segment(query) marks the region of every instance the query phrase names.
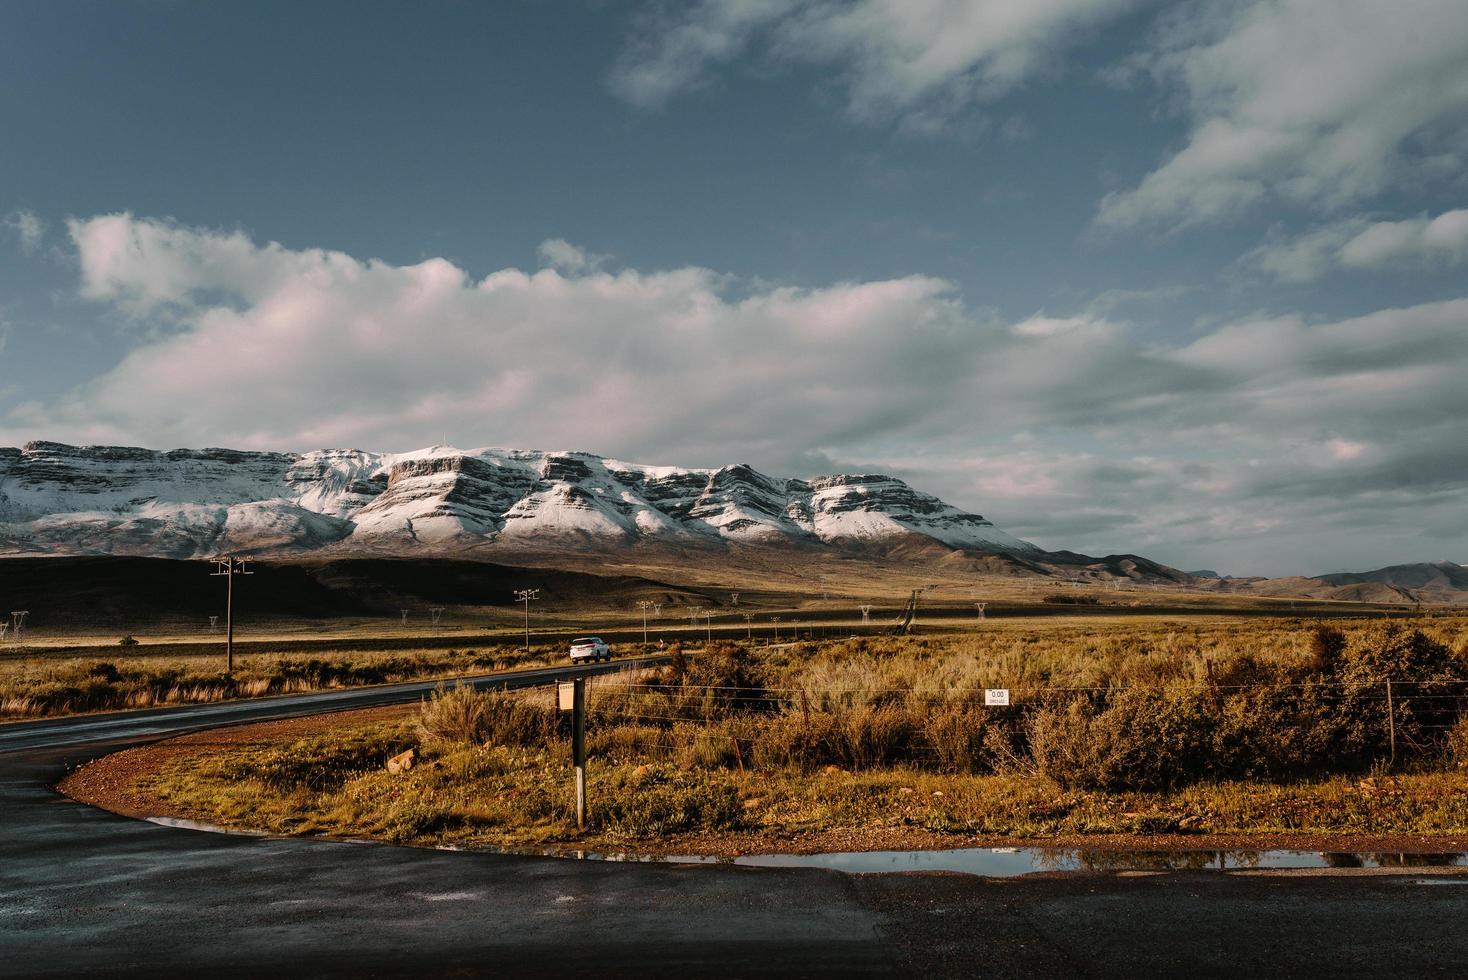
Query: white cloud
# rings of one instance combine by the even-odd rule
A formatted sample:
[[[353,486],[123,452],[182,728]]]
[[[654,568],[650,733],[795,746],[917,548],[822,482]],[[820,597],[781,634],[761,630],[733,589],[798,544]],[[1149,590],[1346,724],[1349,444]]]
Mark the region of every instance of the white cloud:
[[[1395,180],[1461,174],[1468,148],[1462,123],[1468,108],[1468,4],[1455,0],[1251,0],[1242,3],[1189,5],[1165,20],[1158,49],[1140,60],[1162,84],[1180,86],[1193,127],[1184,147],[1132,189],[1106,196],[1098,220],[1118,227],[1156,220],[1175,225],[1222,219],[1265,200],[1327,210],[1377,194]]]
[[[119,365],[78,389],[0,416],[0,445],[28,439],[298,449],[348,445],[392,451],[439,441],[586,450],[632,459],[702,465],[741,461],[793,476],[823,458],[900,473],[1051,546],[1214,555],[1237,570],[1295,568],[1307,539],[1329,542],[1332,563],[1400,547],[1412,528],[1467,547],[1460,518],[1468,502],[1468,385],[1468,298],[1324,323],[1297,316],[1226,323],[1180,348],[1139,343],[1121,323],[1091,315],[1036,315],[1013,325],[962,303],[946,281],[921,276],[802,289],[739,281],[705,269],[569,273],[507,269],[476,279],[441,258],[407,266],[361,261],[342,253],[256,245],[244,236],[113,215],[72,224],[86,294],[138,317],[167,317],[174,330],[140,336]]]
[[[1110,332],[1120,329],[1117,325],[1106,320],[1088,315],[1065,317],[1050,317],[1040,313],[1010,327],[1011,332],[1017,336],[1036,337],[1053,337],[1058,335],[1085,332]]]
[[[573,274],[592,271],[597,271],[614,257],[604,254],[590,253],[578,246],[559,238],[544,240],[538,248],[538,254],[544,264],[563,272]]]
[[[46,222],[30,210],[22,209],[13,212],[5,218],[3,224],[16,234],[25,253],[34,253],[39,250],[44,240],[46,229]]]
[[[1359,218],[1346,219],[1323,226],[1291,240],[1267,242],[1248,254],[1244,260],[1284,281],[1301,282],[1312,281],[1336,269],[1365,269],[1412,263],[1459,263],[1468,257],[1468,209],[1456,209],[1431,218],[1425,215],[1398,221],[1371,221]]]
[[[706,0],[681,11],[677,19],[654,23],[632,45],[611,77],[614,91],[635,104],[656,108],[702,82],[713,68],[738,56],[760,38],[776,60],[836,67],[840,71],[852,117],[878,121],[900,116],[918,128],[932,129],[960,105],[1002,95],[1056,61],[1059,53],[1088,39],[1088,31],[1139,5],[1142,0]]]

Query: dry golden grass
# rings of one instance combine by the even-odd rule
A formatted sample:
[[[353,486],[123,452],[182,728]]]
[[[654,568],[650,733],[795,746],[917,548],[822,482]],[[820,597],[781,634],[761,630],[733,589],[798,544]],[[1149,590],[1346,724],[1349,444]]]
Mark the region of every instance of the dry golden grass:
[[[590,694],[593,843],[625,845],[669,835],[738,832],[781,837],[839,830],[919,829],[930,833],[1020,838],[1123,833],[1272,833],[1459,834],[1468,832],[1468,620],[1435,619],[1396,629],[1371,620],[1346,625],[1339,635],[1294,621],[1052,625],[1041,632],[1004,627],[944,636],[799,644],[751,650],[726,645],[675,659],[670,668],[598,680]],[[219,757],[179,763],[159,777],[153,790],[206,819],[291,832],[362,834],[409,842],[526,845],[575,839],[567,729],[544,693],[477,695],[449,689],[425,705],[416,724],[393,722],[303,740],[233,747]],[[1451,701],[1430,701],[1408,690],[1396,703],[1399,744],[1395,770],[1389,773],[1374,671],[1428,671],[1450,678]],[[1298,705],[1287,700],[1314,675],[1343,692],[1360,681],[1370,698]],[[425,763],[403,775],[385,772],[385,757],[415,743]],[[1017,703],[1009,709],[984,709],[978,695],[990,686],[1009,686]],[[1281,759],[1298,767],[1270,775]]]

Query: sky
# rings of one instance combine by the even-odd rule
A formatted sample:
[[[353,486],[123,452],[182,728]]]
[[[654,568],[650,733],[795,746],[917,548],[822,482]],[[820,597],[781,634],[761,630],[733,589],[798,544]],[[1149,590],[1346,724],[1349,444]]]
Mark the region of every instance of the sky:
[[[1282,576],[1468,556],[1468,5],[1459,0],[779,0],[217,3],[176,0],[10,0],[0,7],[0,441],[293,450],[346,447],[399,452],[434,444],[586,451],[643,463],[713,466],[742,462],[778,476],[889,472],[1047,548],[1138,553],[1186,569]]]

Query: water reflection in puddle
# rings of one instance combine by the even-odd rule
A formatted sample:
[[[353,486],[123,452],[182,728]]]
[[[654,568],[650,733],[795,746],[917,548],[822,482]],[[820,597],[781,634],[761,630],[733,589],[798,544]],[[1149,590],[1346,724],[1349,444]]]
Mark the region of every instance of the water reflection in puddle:
[[[1055,871],[1145,871],[1420,867],[1468,866],[1468,853],[1356,853],[1285,850],[1243,851],[1154,851],[1082,850],[1042,848],[970,848],[949,850],[848,852],[801,855],[780,854],[750,855],[729,859],[687,855],[654,859],[668,863],[715,864],[773,868],[823,868],[858,874],[939,871],[1003,877]],[[642,860],[629,856],[585,855],[615,860]]]

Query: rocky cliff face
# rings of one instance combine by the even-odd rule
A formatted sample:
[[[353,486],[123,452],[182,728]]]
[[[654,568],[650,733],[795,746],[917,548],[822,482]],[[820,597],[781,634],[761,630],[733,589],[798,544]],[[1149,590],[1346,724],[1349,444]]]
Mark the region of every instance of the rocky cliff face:
[[[440,446],[402,455],[331,449],[301,455],[219,449],[158,451],[125,447],[78,447],[35,441],[20,449],[0,449],[0,554],[138,554],[193,557],[229,550],[306,551],[327,547],[410,553],[420,547],[452,548],[503,539],[508,542],[570,541],[588,544],[664,540],[684,545],[721,543],[836,545],[859,547],[918,537],[955,549],[1025,557],[1042,554],[1035,547],[888,475],[834,475],[802,480],[772,478],[744,464],[711,469],[642,466],[584,454],[488,449],[465,452]]]

